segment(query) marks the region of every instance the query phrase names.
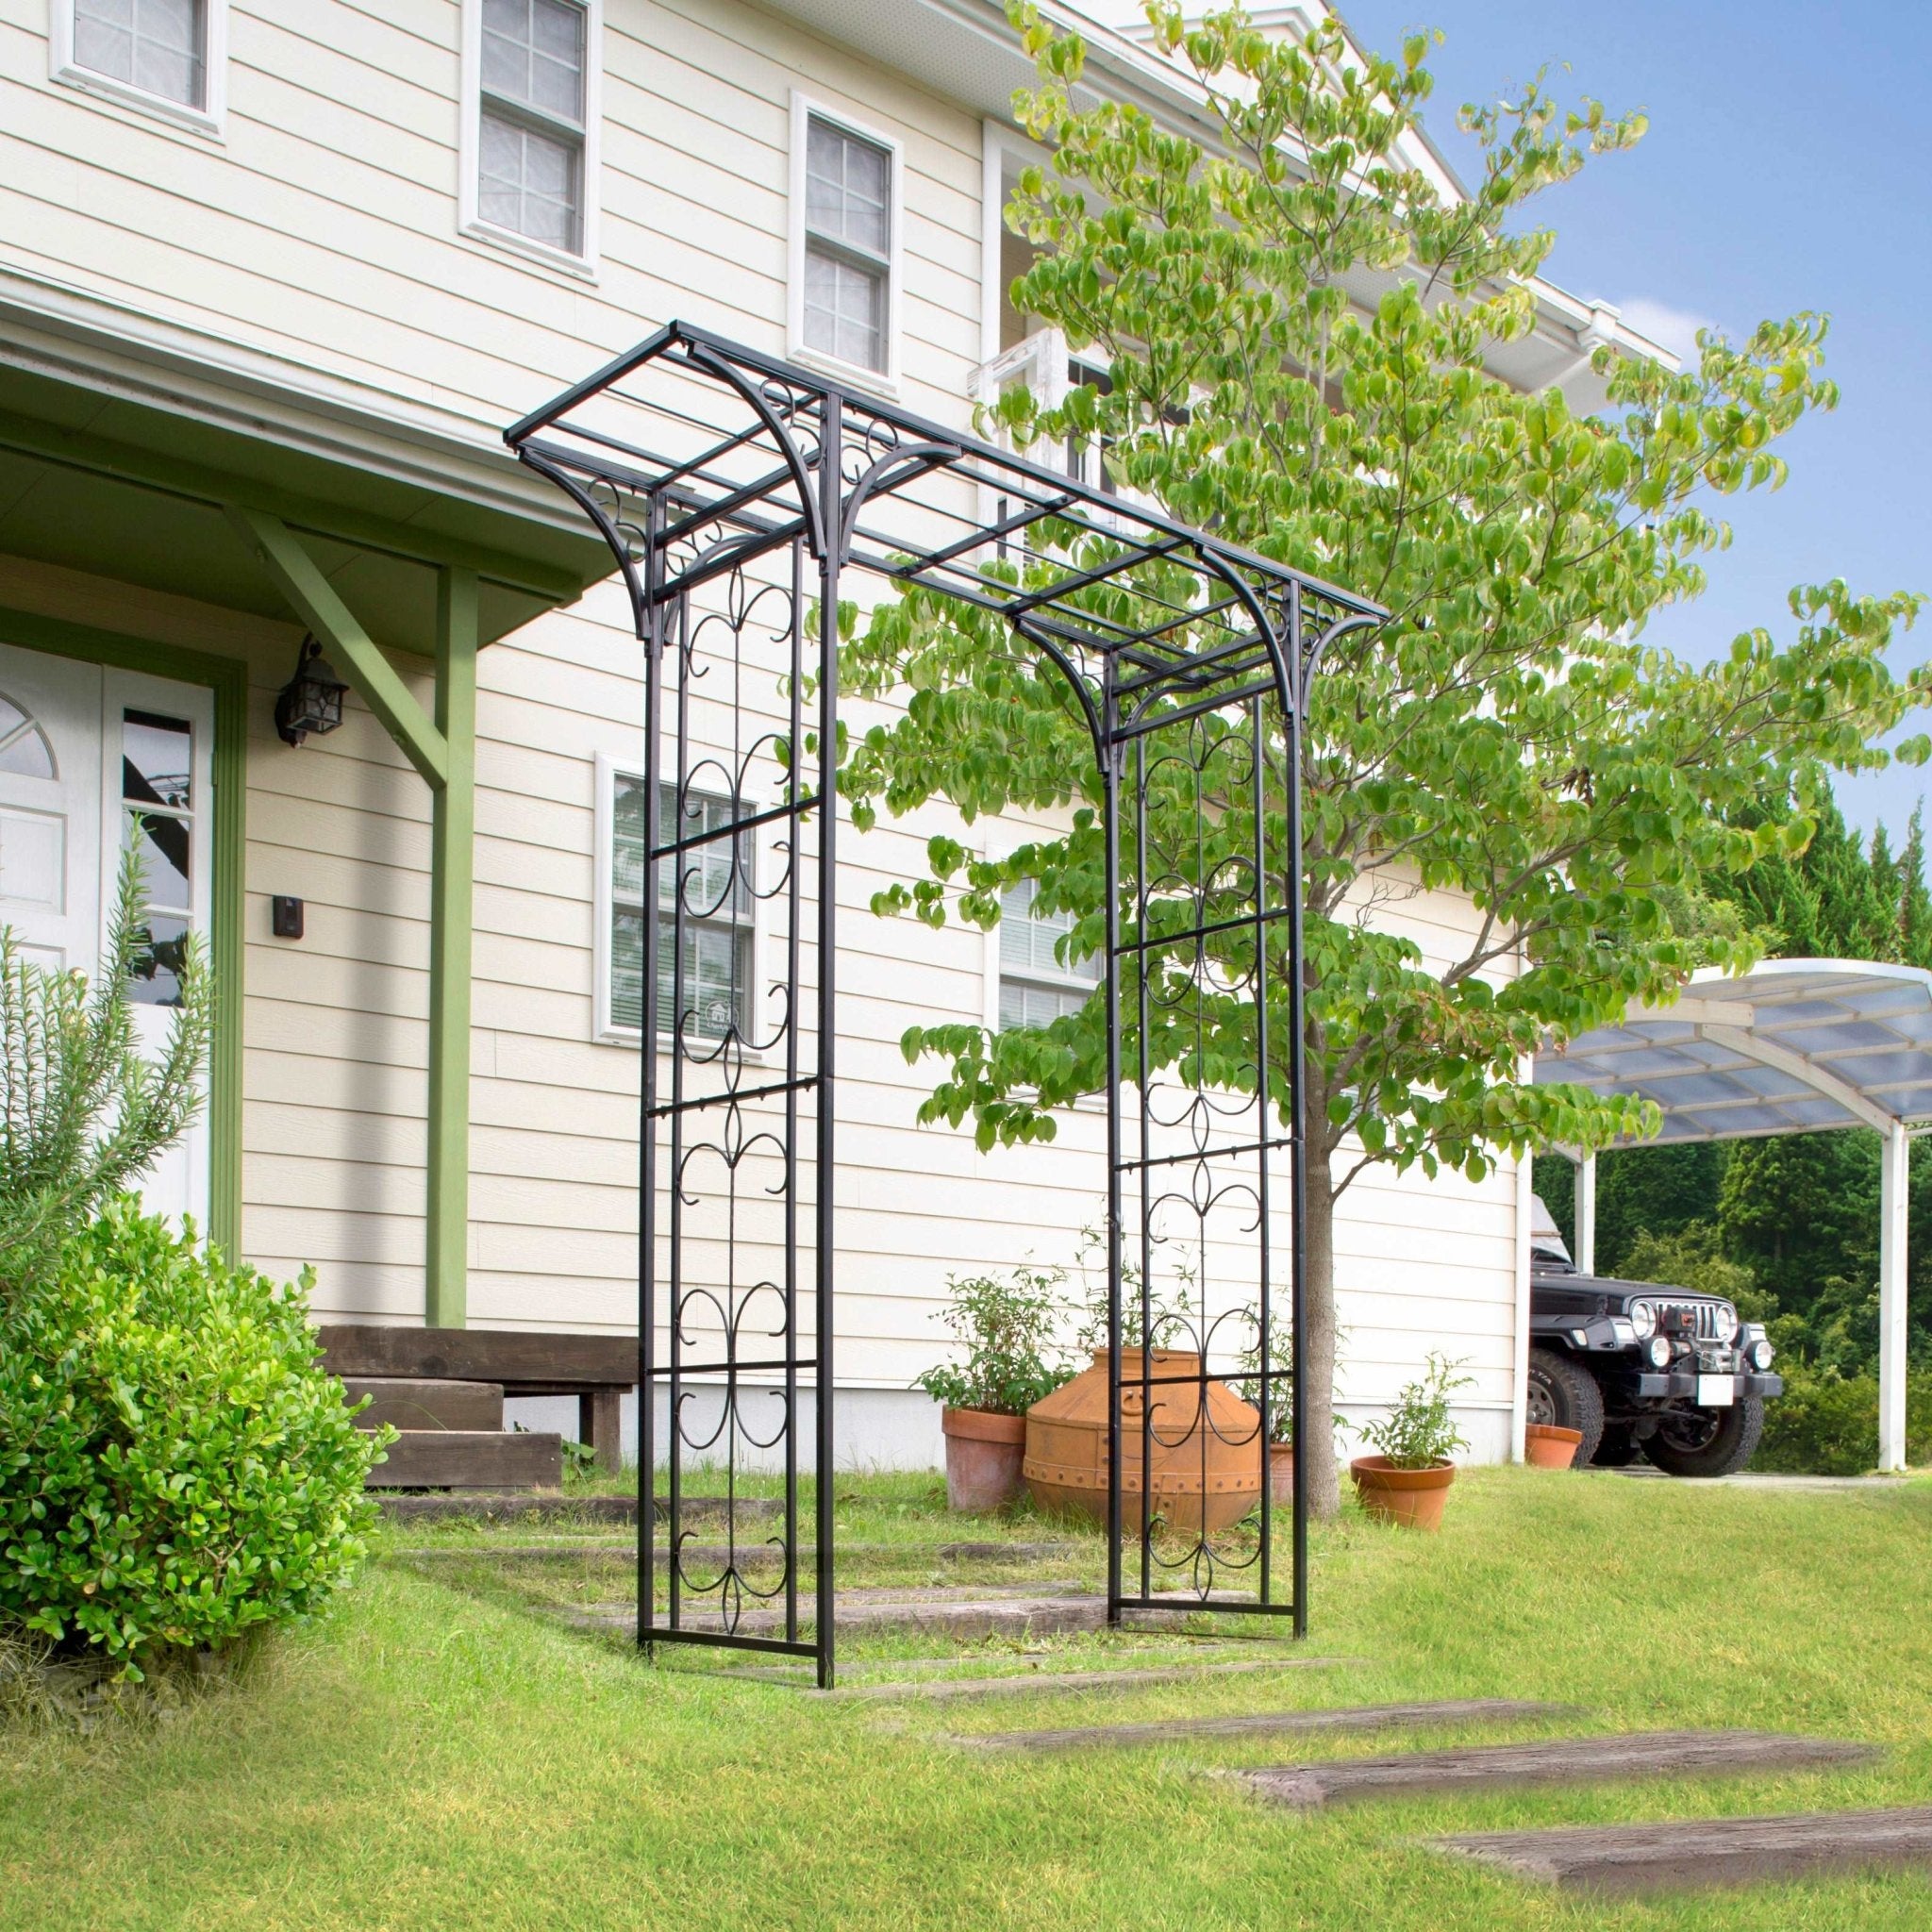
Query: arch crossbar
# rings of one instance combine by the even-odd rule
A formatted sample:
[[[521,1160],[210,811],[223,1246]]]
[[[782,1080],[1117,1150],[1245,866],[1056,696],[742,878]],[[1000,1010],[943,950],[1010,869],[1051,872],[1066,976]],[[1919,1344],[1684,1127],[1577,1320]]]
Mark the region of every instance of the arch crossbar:
[[[1300,1494],[1280,1524],[1263,1449],[1300,1417],[1302,997],[1299,761],[1303,702],[1324,644],[1383,613],[1357,597],[1035,462],[680,323],[672,325],[510,428],[509,446],[575,501],[613,552],[645,654],[643,739],[608,793],[617,860],[609,905],[613,1024],[642,1038],[639,1262],[641,1429],[640,1641],[704,1643],[810,1657],[823,1685],[834,1672],[834,1373],[839,1242],[837,952],[841,634],[862,600],[913,599],[929,626],[993,627],[1022,675],[1053,680],[1067,721],[1091,749],[1068,795],[1095,804],[1105,849],[1105,914],[1065,973],[1057,1013],[1017,1012],[1010,1024],[1075,1029],[1105,1017],[1104,1341],[1108,1402],[1104,1475],[1110,1618],[1187,1602],[1307,1623],[1306,1524]],[[872,1205],[862,1175],[850,1212]]]

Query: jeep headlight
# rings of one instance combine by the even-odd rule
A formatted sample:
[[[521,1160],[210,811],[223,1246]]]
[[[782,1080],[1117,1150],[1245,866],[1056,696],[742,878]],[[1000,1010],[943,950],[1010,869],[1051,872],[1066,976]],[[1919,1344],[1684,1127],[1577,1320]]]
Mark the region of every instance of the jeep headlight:
[[[1655,1306],[1649,1302],[1639,1300],[1632,1303],[1627,1313],[1638,1341],[1645,1341],[1656,1332],[1657,1320]]]
[[[1669,1339],[1662,1335],[1654,1335],[1646,1345],[1648,1357],[1653,1365],[1659,1370],[1668,1368],[1672,1357],[1672,1345]]]
[[[1728,1303],[1721,1303],[1715,1311],[1719,1330],[1717,1339],[1720,1343],[1726,1346],[1732,1345],[1737,1340],[1739,1331],[1739,1322],[1736,1308]]]
[[[1768,1371],[1775,1356],[1774,1346],[1765,1338],[1761,1336],[1750,1343],[1746,1352],[1752,1367],[1760,1372]]]

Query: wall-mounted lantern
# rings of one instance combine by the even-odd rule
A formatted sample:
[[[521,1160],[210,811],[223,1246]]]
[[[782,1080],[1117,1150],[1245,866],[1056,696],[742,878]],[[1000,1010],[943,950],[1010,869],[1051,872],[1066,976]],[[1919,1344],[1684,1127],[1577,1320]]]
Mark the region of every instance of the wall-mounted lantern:
[[[274,716],[279,736],[291,746],[299,746],[308,734],[325,735],[341,724],[343,694],[348,688],[322,654],[321,643],[311,634],[303,640],[294,675],[278,694]]]

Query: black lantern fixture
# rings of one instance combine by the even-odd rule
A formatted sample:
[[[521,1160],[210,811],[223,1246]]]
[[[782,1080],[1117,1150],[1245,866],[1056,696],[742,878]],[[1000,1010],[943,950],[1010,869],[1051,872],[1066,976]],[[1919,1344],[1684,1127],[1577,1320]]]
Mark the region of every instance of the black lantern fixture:
[[[278,735],[291,746],[300,746],[308,734],[325,735],[341,724],[343,694],[348,688],[323,656],[321,643],[310,634],[303,640],[294,675],[278,694],[274,713]]]

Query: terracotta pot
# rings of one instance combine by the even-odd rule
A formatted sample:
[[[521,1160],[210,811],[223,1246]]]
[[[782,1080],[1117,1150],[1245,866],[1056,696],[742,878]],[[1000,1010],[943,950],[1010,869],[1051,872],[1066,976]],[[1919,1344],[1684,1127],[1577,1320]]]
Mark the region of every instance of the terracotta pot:
[[[1291,1442],[1274,1442],[1269,1445],[1268,1455],[1272,1502],[1279,1506],[1291,1506],[1293,1498],[1294,1472],[1294,1450]]]
[[[1525,1424],[1524,1455],[1526,1463],[1531,1467],[1564,1470],[1571,1469],[1582,1440],[1582,1432],[1556,1425],[1533,1424]]]
[[[1440,1529],[1448,1490],[1456,1474],[1455,1465],[1447,1460],[1421,1470],[1397,1470],[1383,1456],[1357,1457],[1349,1465],[1362,1503],[1370,1515],[1408,1527],[1430,1531]]]
[[[946,1442],[947,1501],[951,1510],[979,1514],[1002,1507],[1016,1498],[1020,1491],[1026,1428],[1025,1417],[951,1407],[941,1409],[941,1425]]]
[[[1142,1390],[1127,1385],[1122,1391],[1124,1514],[1137,1531],[1149,1511],[1174,1528],[1197,1535],[1239,1523],[1258,1501],[1261,1465],[1258,1412],[1220,1381],[1202,1377],[1202,1359],[1198,1353],[1155,1349],[1151,1375],[1157,1386],[1153,1391],[1151,1483],[1143,1481]],[[1099,1350],[1091,1367],[1032,1407],[1027,1416],[1024,1476],[1035,1502],[1044,1508],[1071,1510],[1103,1523],[1107,1515],[1108,1477],[1108,1386],[1107,1351]],[[1141,1378],[1143,1351],[1131,1348],[1121,1353],[1124,1383]]]

